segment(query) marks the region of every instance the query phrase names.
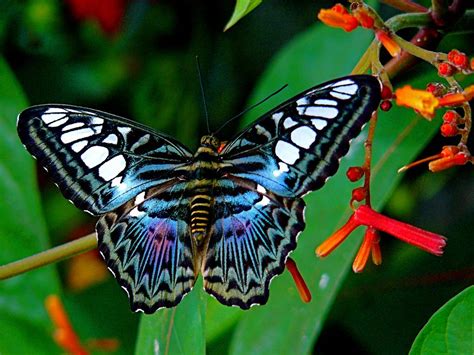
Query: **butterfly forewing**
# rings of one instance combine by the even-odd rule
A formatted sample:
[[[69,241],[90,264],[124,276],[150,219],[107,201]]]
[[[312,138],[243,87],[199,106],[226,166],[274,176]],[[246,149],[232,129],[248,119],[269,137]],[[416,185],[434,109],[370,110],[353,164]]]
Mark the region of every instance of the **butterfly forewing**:
[[[370,118],[371,114],[377,107],[380,97],[380,84],[376,78],[366,75],[360,75],[338,79],[313,88],[293,98],[260,118],[226,146],[222,152],[223,159],[230,166],[225,172],[235,176],[251,180],[281,196],[290,197],[301,196],[322,186],[326,180],[336,172],[339,164],[339,159],[347,153],[350,140],[358,134],[363,126]]]
[[[18,133],[23,143],[29,151],[49,173],[64,195],[78,207],[95,215],[99,215],[117,208],[148,188],[162,184],[176,177],[173,173],[174,169],[187,163],[192,155],[183,145],[169,137],[162,135],[126,119],[95,110],[65,105],[41,105],[32,107],[22,112],[18,118]]]

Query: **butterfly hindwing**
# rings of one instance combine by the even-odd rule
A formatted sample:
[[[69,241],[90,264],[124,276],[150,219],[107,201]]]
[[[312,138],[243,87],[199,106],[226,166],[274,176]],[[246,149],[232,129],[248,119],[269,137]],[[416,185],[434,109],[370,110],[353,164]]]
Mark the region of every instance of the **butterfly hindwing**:
[[[128,293],[132,310],[140,310],[146,313],[152,313],[161,307],[172,307],[179,303],[183,296],[190,291],[194,284],[196,276],[188,222],[189,218],[189,199],[185,197],[186,183],[171,182],[166,185],[149,189],[141,193],[135,198],[116,210],[105,214],[99,221],[96,227],[100,251],[106,261],[109,268],[122,286]]]
[[[321,187],[327,179],[335,173],[339,164],[339,159],[347,153],[350,140],[356,136],[378,105],[380,96],[380,84],[376,78],[366,75],[357,75],[338,79],[315,87],[289,100],[256,121],[223,149],[222,154],[224,161],[230,167],[224,171],[234,176],[250,180],[283,197],[298,197]]]
[[[227,179],[220,181],[215,190],[214,213],[214,221],[210,231],[208,248],[202,267],[205,290],[216,297],[222,303],[228,305],[235,305],[245,309],[255,304],[265,304],[268,298],[270,280],[283,272],[288,254],[295,249],[297,236],[304,228],[304,209],[305,205],[302,199],[289,199],[280,197],[266,190],[260,185],[240,179]]]
[[[150,129],[120,117],[91,109],[64,105],[42,105],[32,107],[22,112],[18,118],[17,129],[22,142],[30,152],[50,174],[64,195],[78,207],[95,215],[99,215],[119,207],[149,187],[160,185],[175,177],[172,171],[177,167],[185,165],[192,155],[183,145],[171,138],[154,132]]]

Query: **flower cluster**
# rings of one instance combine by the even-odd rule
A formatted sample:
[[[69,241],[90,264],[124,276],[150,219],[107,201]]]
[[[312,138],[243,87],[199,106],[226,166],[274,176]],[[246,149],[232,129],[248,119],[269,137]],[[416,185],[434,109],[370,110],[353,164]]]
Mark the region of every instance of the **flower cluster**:
[[[437,36],[436,31],[423,32],[413,37],[411,42],[399,37],[393,29],[378,16],[376,12],[361,1],[351,1],[350,11],[340,4],[319,12],[318,18],[327,25],[341,28],[348,32],[360,26],[373,31],[375,35],[374,43],[364,55],[357,67],[362,73],[371,68],[383,82],[380,109],[387,112],[392,106],[392,101],[401,106],[410,108],[429,120],[433,120],[438,110],[445,109],[440,128],[441,135],[445,137],[460,137],[459,145],[447,145],[442,148],[440,153],[404,166],[398,171],[403,171],[413,166],[427,162],[429,170],[434,172],[469,163],[474,163],[474,159],[467,148],[467,143],[471,130],[471,112],[468,102],[474,98],[474,84],[463,89],[453,76],[459,73],[466,75],[474,73],[474,59],[470,59],[465,53],[455,49],[446,54],[430,51],[422,48],[425,35]],[[353,230],[360,226],[366,226],[364,238],[353,264],[353,271],[358,272],[363,270],[371,254],[374,264],[378,265],[382,262],[379,231],[384,232],[435,255],[442,255],[446,241],[443,236],[415,227],[380,214],[371,208],[370,195],[370,176],[371,148],[374,129],[369,129],[369,136],[366,142],[366,160],[363,166],[349,168],[347,172],[348,179],[353,182],[365,178],[364,185],[353,189],[350,204],[354,212],[346,223],[316,249],[316,254],[321,257],[327,255],[343,242]],[[439,76],[448,82],[448,86],[437,83],[430,83],[425,90],[417,89],[407,84],[393,90],[388,69],[397,70],[408,62],[410,57],[425,60],[435,67]],[[384,67],[380,58],[380,44],[393,57]],[[428,11],[428,9],[418,8],[414,11]],[[375,127],[377,117],[370,122]]]

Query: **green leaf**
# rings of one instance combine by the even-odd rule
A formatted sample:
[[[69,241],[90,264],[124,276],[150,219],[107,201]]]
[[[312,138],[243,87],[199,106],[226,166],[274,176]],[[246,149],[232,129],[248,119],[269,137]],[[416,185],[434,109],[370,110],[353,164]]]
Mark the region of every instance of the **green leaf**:
[[[35,176],[33,160],[23,147],[16,133],[16,115],[28,105],[20,87],[5,61],[0,57],[0,197],[2,213],[0,215],[0,265],[8,263],[41,251],[48,247],[48,243],[44,221],[40,206]],[[7,280],[0,281],[0,329],[2,329],[0,339],[0,350],[5,353],[50,353],[57,350],[50,334],[52,327],[42,303],[48,294],[59,292],[58,278],[54,268],[50,266]]]
[[[411,355],[422,354],[474,354],[474,286],[471,286],[454,297],[437,311],[423,328],[416,338],[410,351]]]
[[[261,0],[237,0],[236,3],[236,7],[235,5],[234,11],[230,19],[226,25],[224,29],[224,31],[226,31],[236,24],[237,22],[249,13],[259,5],[263,1]]]
[[[354,254],[360,243],[360,237],[354,234],[330,256],[320,261],[314,255],[314,248],[345,222],[350,214],[348,203],[353,185],[348,182],[343,173],[349,166],[360,165],[363,161],[363,142],[365,138],[363,134],[353,141],[349,154],[342,162],[338,174],[330,180],[322,190],[312,194],[305,199],[307,204],[306,215],[307,227],[299,238],[297,250],[292,254],[313,294],[313,301],[309,304],[304,304],[300,301],[291,277],[286,273],[274,280],[271,286],[269,303],[263,307],[257,307],[242,315],[231,343],[231,353],[310,353],[314,343],[341,284],[350,268]],[[289,97],[302,90],[329,79],[349,74],[356,62],[370,42],[370,33],[357,31],[349,34],[322,26],[316,26],[298,38],[281,52],[265,74],[255,97],[260,98],[273,91],[284,83],[289,83],[289,89],[285,94]],[[380,208],[400,179],[397,169],[412,159],[427,143],[438,127],[417,117],[412,111],[395,107],[390,113],[380,113],[374,145],[374,160],[372,192],[374,207]],[[273,98],[263,105],[262,111],[277,104]],[[271,326],[261,327],[264,320],[271,320]],[[278,101],[285,99],[278,95]]]
[[[152,315],[143,315],[141,319],[135,354],[205,354],[205,340],[204,323],[206,311],[206,296],[202,290],[202,282],[200,278],[194,288],[181,302],[177,307],[161,309]]]

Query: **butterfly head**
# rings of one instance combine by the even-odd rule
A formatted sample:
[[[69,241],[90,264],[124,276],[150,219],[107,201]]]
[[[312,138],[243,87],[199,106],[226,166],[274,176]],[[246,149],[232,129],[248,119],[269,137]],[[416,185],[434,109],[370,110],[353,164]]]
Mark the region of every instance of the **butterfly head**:
[[[210,135],[206,135],[201,138],[201,146],[204,147],[211,148],[212,150],[217,152],[220,146],[220,140],[214,136]]]

